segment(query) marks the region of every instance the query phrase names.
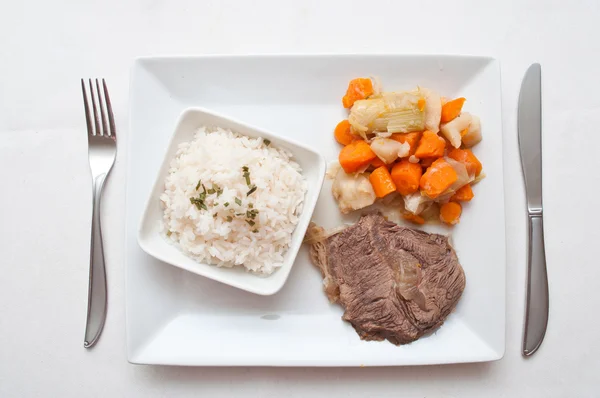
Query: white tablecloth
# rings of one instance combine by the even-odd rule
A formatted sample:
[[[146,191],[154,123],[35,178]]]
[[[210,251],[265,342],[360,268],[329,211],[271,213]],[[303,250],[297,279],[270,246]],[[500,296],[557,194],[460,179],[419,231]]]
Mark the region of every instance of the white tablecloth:
[[[600,350],[597,285],[600,280],[600,265],[594,253],[599,239],[596,202],[599,193],[600,103],[598,68],[600,49],[600,5],[599,1],[509,0],[495,2],[458,0],[451,2],[415,1],[182,1],[148,0],[117,1],[25,0],[0,4],[0,266],[0,397],[93,397],[226,396],[437,397],[594,397],[600,395]],[[109,312],[105,330],[96,348],[88,352],[82,347],[87,293],[89,222],[91,207],[79,77],[105,77],[108,82],[120,131],[126,136],[129,69],[134,56],[160,54],[248,53],[298,53],[302,52],[419,53],[446,53],[491,55],[501,59],[502,72],[507,242],[507,341],[505,358],[495,363],[403,368],[309,369],[148,367],[129,365],[125,358],[123,239],[125,154],[121,152],[105,193],[104,205],[109,293]],[[516,105],[521,78],[528,64],[538,61],[542,63],[544,95],[544,185],[546,244],[551,295],[551,311],[547,335],[540,351],[530,359],[520,357],[520,343],[523,315],[525,268],[525,203],[516,137]]]

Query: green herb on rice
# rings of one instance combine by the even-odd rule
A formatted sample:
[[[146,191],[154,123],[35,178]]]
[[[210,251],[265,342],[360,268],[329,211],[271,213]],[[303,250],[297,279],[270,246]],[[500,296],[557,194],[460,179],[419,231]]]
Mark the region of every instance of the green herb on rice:
[[[249,186],[251,185],[249,169],[248,166],[242,166],[243,176],[245,179],[246,184]]]
[[[246,213],[246,217],[253,220],[255,219],[259,212],[258,210],[254,209],[250,210],[249,209]]]
[[[204,185],[200,180],[197,186],[197,190],[201,185],[204,191],[200,193],[199,192],[198,197],[194,197],[190,198],[190,202],[194,205],[200,210],[202,209],[206,210],[208,209],[205,202],[207,194],[207,192]]]
[[[190,198],[190,202],[198,208],[198,210],[204,209],[202,210],[208,210],[203,198],[197,197],[199,198]]]

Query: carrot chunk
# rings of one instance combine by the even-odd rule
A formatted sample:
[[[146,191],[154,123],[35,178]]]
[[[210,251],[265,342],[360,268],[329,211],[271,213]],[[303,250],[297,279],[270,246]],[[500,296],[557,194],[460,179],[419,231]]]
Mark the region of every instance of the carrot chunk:
[[[419,164],[411,163],[405,159],[393,166],[391,173],[392,180],[395,183],[397,192],[404,196],[417,192],[419,188],[419,184],[422,174],[422,169]]]
[[[421,132],[410,132],[408,133],[397,133],[393,134],[390,138],[401,143],[407,143],[410,145],[410,149],[409,156],[415,154],[418,144],[422,134]]]
[[[384,166],[386,166],[387,167],[385,163],[380,159],[377,157],[371,162],[371,166],[375,167],[373,168],[378,168]]]
[[[456,148],[449,151],[448,156],[449,157],[465,165],[468,174],[477,176],[481,173],[482,169],[482,164],[473,153],[470,149],[458,149]]]
[[[346,94],[342,100],[343,106],[346,108],[351,108],[355,101],[367,98],[374,93],[373,88],[372,81],[367,78],[358,78],[350,81]]]
[[[370,174],[369,179],[375,193],[378,198],[381,198],[395,191],[396,191],[396,187],[388,170],[386,166],[383,166],[376,169]]]
[[[442,107],[441,118],[441,123],[445,123],[449,122],[457,117],[461,112],[464,103],[466,99],[462,97],[446,102]]]
[[[339,162],[346,173],[353,173],[364,167],[368,166],[376,157],[375,153],[370,148],[369,144],[362,140],[357,140],[342,148],[339,155]]]
[[[404,215],[403,213],[403,218],[411,222],[416,224],[423,225],[425,222],[424,218],[418,215],[417,215],[410,213],[405,213]]]
[[[343,120],[337,125],[334,131],[334,135],[337,142],[343,145],[347,145],[359,138],[351,132],[351,128],[350,124],[348,120]]]
[[[471,184],[467,184],[457,190],[455,194],[451,197],[450,201],[462,201],[467,202],[471,200],[474,196],[472,189],[470,185]]]
[[[423,134],[418,146],[415,152],[415,156],[419,158],[432,157],[440,157],[444,155],[444,152],[446,143],[444,139],[436,134],[430,131],[426,130]]]
[[[440,207],[440,220],[445,223],[453,225],[458,223],[462,212],[462,207],[459,203],[453,202],[449,202],[444,204]]]
[[[435,199],[448,189],[458,178],[458,175],[452,166],[442,158],[435,160],[422,176],[420,180],[420,190],[429,197]]]

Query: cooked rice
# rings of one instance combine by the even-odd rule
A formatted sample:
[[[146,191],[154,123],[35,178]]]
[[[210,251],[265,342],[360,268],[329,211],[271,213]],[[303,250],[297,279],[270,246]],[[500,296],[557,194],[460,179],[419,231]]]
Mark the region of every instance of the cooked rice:
[[[270,274],[282,265],[285,253],[290,245],[292,233],[299,219],[307,186],[300,167],[292,158],[292,154],[286,150],[265,143],[262,138],[251,138],[223,129],[201,127],[196,133],[193,141],[180,144],[176,156],[172,161],[165,183],[165,191],[160,197],[164,211],[161,227],[166,238],[181,249],[184,253],[198,261],[226,267],[241,265],[252,272]],[[247,196],[250,189],[244,176],[243,166],[247,166],[251,183],[256,185],[256,191]],[[200,198],[205,188],[208,192],[203,202],[191,203],[190,198]],[[251,210],[259,211],[253,220]],[[223,190],[220,194],[211,192],[219,188]]]

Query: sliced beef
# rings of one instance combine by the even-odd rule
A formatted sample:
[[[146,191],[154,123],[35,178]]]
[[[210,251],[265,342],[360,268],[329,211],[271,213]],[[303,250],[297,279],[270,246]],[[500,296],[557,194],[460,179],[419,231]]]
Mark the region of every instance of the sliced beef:
[[[351,323],[363,340],[381,340],[386,339],[395,344],[406,344],[438,328],[455,307],[465,287],[465,275],[454,250],[450,245],[447,237],[406,228],[385,220],[381,214],[363,215],[357,223],[311,246],[311,259],[320,269],[324,278],[325,292],[331,301],[339,303],[345,308],[343,319]]]

